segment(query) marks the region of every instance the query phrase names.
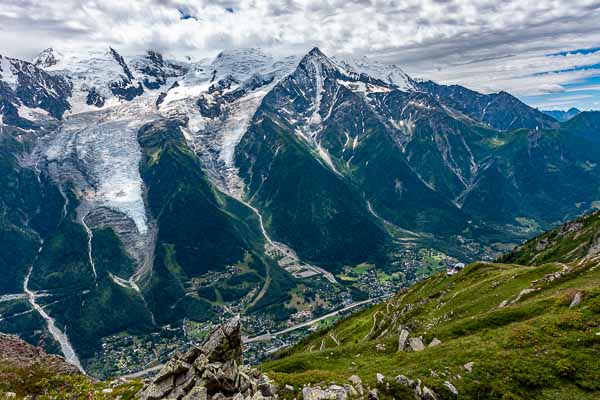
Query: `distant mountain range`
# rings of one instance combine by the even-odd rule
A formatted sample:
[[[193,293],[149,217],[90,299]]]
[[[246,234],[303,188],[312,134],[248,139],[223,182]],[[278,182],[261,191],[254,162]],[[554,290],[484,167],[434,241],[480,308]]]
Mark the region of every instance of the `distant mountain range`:
[[[576,116],[581,112],[579,109],[575,108],[569,108],[571,109],[565,111],[563,110],[551,110],[541,111],[544,113],[552,117],[558,121],[563,122],[564,122]]]
[[[31,62],[0,56],[0,272],[0,331],[18,333],[32,343],[42,342],[47,349],[62,353],[96,374],[107,369],[97,358],[106,338],[119,333],[144,334],[196,321],[215,321],[228,312],[265,316],[261,321],[280,321],[309,304],[328,304],[305,291],[314,289],[352,301],[360,295],[343,271],[367,264],[409,282],[415,278],[420,265],[402,263],[408,251],[427,247],[464,261],[495,254],[535,233],[599,206],[600,112],[583,112],[563,123],[504,92],[484,95],[459,86],[448,86],[411,78],[398,67],[366,59],[330,59],[317,48],[299,57],[275,58],[254,48],[220,53],[216,58],[192,63],[168,60],[154,51],[135,57],[123,57],[113,48],[98,52],[76,53],[48,49]]]

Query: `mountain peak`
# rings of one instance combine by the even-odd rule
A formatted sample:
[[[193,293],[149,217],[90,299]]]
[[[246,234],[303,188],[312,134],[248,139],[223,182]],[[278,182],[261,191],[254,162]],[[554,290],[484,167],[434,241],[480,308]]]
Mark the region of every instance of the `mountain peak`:
[[[320,69],[324,69],[326,71],[338,71],[343,68],[339,66],[331,59],[324,54],[318,47],[313,47],[302,59],[299,65],[305,65],[309,64],[316,65],[316,64],[320,65]]]
[[[152,50],[148,50],[146,56],[146,58],[156,63],[157,64],[161,65],[164,63],[164,59],[162,54],[159,52]]]
[[[308,53],[308,55],[316,55],[326,57],[324,53],[317,47],[315,45]]]
[[[56,65],[59,61],[61,57],[52,47],[49,47],[41,52],[41,53],[32,60],[32,62],[36,67],[45,68],[50,67]]]
[[[332,62],[318,47],[313,47],[303,58],[303,59],[324,60],[328,61],[329,63],[333,63]]]
[[[124,59],[116,50],[109,46],[109,51],[112,56],[122,68],[124,73],[127,78],[131,80],[134,79],[134,78],[127,64]]]

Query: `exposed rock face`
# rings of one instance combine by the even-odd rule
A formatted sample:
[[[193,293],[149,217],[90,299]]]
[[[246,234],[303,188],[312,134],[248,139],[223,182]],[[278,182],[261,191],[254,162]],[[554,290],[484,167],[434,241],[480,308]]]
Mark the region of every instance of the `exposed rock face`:
[[[141,400],[158,400],[162,399],[185,400],[200,399],[204,400],[213,399],[266,399],[277,398],[277,387],[272,384],[267,377],[256,370],[242,365],[242,347],[240,317],[235,317],[213,331],[201,346],[193,348],[169,361],[152,382],[142,389],[135,397]]]
[[[103,107],[105,103],[105,98],[97,91],[95,87],[94,87],[90,89],[86,98],[86,104],[91,105],[93,105],[97,107]]]

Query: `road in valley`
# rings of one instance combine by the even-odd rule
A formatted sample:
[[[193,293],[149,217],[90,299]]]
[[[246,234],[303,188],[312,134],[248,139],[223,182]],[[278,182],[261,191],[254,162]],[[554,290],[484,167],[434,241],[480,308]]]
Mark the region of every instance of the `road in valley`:
[[[244,344],[263,341],[269,341],[281,335],[288,333],[292,331],[310,326],[330,317],[337,315],[342,312],[355,308],[359,306],[380,300],[384,297],[379,297],[353,303],[340,309],[306,322],[301,323],[276,332],[256,336],[251,338],[245,337],[242,339]],[[133,373],[121,376],[124,378],[137,378],[145,376],[147,374],[159,371],[165,364],[161,364]]]
[[[345,307],[330,313],[324,315],[309,321],[304,322],[287,328],[277,332],[272,333],[268,333],[250,338],[243,338],[243,343],[250,343],[262,341],[268,341],[273,339],[281,335],[288,333],[292,331],[310,326],[315,324],[323,320],[336,315],[342,312],[352,309],[361,305],[367,304],[375,301],[381,298],[374,298],[358,302],[353,303]]]

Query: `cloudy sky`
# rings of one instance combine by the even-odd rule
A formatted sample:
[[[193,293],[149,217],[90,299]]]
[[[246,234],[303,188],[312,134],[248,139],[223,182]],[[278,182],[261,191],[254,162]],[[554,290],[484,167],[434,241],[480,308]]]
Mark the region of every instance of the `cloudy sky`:
[[[84,48],[111,45],[126,55],[156,49],[174,58],[211,56],[226,48],[259,47],[278,53],[300,53],[318,45],[326,54],[364,56],[399,65],[411,75],[447,83],[458,83],[483,92],[509,91],[533,106],[551,109],[564,109],[575,106],[585,109],[600,109],[600,0],[254,0],[60,0],[1,0],[0,5],[0,53],[29,60],[46,47]]]

